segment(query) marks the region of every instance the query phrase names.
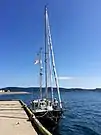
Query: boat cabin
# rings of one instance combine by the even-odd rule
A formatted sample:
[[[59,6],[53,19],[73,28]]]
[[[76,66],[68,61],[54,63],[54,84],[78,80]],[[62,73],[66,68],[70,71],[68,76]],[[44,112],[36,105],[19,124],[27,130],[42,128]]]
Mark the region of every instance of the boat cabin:
[[[45,99],[39,100],[41,99],[37,100],[33,100],[32,103],[32,107],[33,111],[40,111],[43,110],[41,111],[46,110],[53,110],[53,109],[51,101]]]
[[[45,99],[40,99],[36,100],[33,100],[32,103],[32,110],[36,112],[49,110],[52,111],[52,110],[57,108],[58,106],[58,100],[57,102],[56,98],[52,104],[52,101]]]

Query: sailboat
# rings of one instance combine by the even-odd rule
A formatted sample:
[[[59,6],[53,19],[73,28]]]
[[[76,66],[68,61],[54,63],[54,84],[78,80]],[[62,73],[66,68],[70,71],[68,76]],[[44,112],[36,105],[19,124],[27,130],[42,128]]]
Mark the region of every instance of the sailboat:
[[[36,100],[33,100],[31,103],[32,110],[34,114],[38,119],[41,123],[47,127],[49,127],[47,126],[53,127],[57,126],[61,117],[63,112],[61,98],[60,94],[59,87],[58,79],[56,70],[55,65],[54,55],[53,50],[51,34],[50,29],[49,19],[48,14],[47,7],[45,7],[45,64],[44,62],[45,66],[45,96],[43,96],[42,89],[42,82],[43,70],[42,53],[42,47],[40,50],[38,55],[38,59],[35,63],[35,64],[39,64],[40,70],[39,77],[40,75],[40,98]],[[48,82],[49,80],[51,86],[54,78],[54,81],[56,86],[58,98],[55,98],[54,95],[54,88],[52,86],[48,87]],[[51,89],[51,100],[48,96],[49,89]],[[56,93],[56,90],[55,91]]]

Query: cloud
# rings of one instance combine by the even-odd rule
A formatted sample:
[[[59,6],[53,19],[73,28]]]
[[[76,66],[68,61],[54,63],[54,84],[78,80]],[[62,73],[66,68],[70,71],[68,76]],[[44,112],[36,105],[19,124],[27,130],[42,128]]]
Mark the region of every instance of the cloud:
[[[59,80],[68,80],[75,79],[73,77],[63,76],[58,77]]]

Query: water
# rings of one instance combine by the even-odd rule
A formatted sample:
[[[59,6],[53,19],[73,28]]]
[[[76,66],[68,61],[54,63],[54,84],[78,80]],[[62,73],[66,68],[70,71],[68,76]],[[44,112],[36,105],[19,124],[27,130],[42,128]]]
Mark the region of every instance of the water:
[[[65,91],[61,92],[62,99],[63,103],[63,105],[65,109],[63,116],[58,127],[53,133],[55,135],[101,135],[101,92],[99,91],[88,91],[84,90],[86,91]],[[29,95],[24,94],[22,95],[0,95],[0,100],[7,99],[21,99],[26,103],[29,105],[30,102],[33,98],[32,94],[27,94]],[[34,97],[36,97],[37,93],[37,91],[34,92]]]
[[[64,100],[64,104],[66,111],[64,112],[64,116],[62,120],[61,121],[60,126],[58,130],[59,132],[56,134],[63,135],[96,135],[101,134],[101,101],[101,92],[95,91],[73,91],[69,92],[62,92],[62,97]]]

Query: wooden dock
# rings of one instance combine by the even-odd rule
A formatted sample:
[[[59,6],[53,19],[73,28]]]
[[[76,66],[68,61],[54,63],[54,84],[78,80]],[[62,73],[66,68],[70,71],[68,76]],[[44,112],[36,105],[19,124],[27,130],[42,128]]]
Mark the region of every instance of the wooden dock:
[[[28,121],[29,118],[28,117],[22,106],[19,101],[0,101],[0,134],[3,135],[38,135],[34,128],[33,127],[30,121]]]

